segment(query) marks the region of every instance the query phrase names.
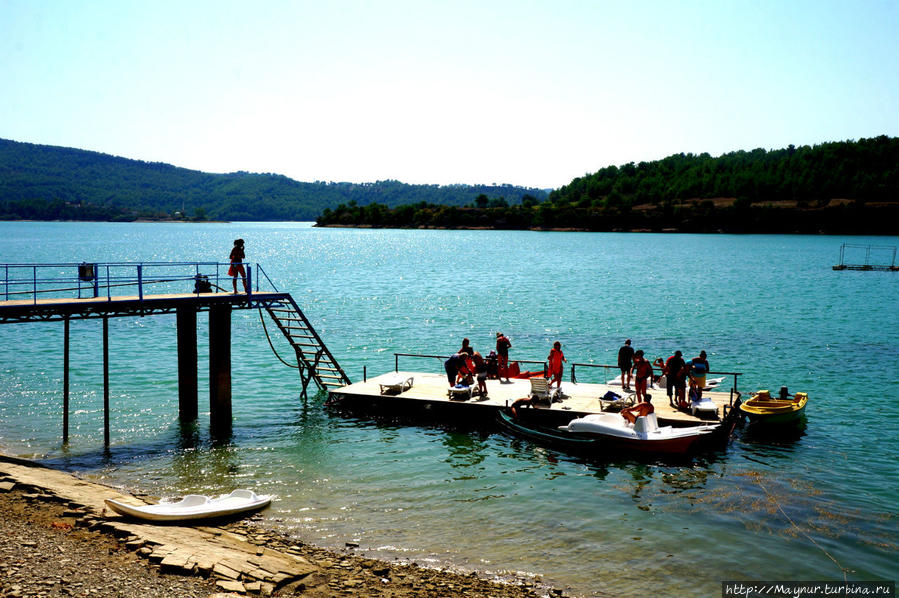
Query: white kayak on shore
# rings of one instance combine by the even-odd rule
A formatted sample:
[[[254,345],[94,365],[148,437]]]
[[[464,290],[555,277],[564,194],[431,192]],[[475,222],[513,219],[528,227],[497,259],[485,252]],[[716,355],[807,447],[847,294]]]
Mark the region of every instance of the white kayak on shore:
[[[147,521],[169,522],[195,520],[229,516],[244,512],[260,509],[271,503],[271,495],[258,495],[249,490],[239,489],[214,499],[204,495],[188,495],[179,501],[137,506],[110,499],[105,500],[108,507],[119,514]]]

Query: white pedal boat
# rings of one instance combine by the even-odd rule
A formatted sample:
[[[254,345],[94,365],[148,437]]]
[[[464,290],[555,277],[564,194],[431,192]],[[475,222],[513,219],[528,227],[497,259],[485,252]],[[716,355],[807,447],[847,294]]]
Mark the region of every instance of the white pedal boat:
[[[179,501],[137,506],[110,499],[105,500],[106,505],[115,512],[127,516],[147,521],[166,522],[183,521],[224,517],[263,508],[271,502],[271,495],[258,495],[249,490],[239,489],[217,498],[210,498],[204,495],[188,495]]]
[[[565,426],[560,426],[560,430],[576,433],[582,436],[601,438],[603,445],[638,452],[679,454],[687,452],[694,448],[701,438],[719,429],[719,424],[703,425],[686,427],[658,426],[656,414],[652,413],[637,418],[634,424],[630,424],[624,417],[617,413],[597,413],[574,419]]]

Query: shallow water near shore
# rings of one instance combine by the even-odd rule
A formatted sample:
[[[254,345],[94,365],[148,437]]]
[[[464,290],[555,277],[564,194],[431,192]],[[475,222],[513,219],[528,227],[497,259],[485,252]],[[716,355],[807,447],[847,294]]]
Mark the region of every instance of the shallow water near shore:
[[[688,358],[706,349],[713,371],[739,371],[741,390],[789,388],[810,393],[807,427],[790,438],[770,439],[741,430],[726,450],[679,464],[624,459],[586,462],[487,430],[381,421],[326,411],[321,396],[301,401],[298,375],[273,356],[256,311],[233,314],[233,434],[227,443],[213,443],[208,432],[207,318],[199,315],[200,417],[195,428],[179,426],[174,316],[110,319],[111,448],[103,450],[101,323],[72,321],[71,428],[69,446],[61,445],[62,323],[0,325],[0,448],[108,483],[163,496],[247,487],[279,497],[266,514],[269,524],[310,542],[339,549],[351,541],[368,555],[485,572],[531,574],[580,596],[719,593],[721,580],[896,579],[899,420],[895,386],[899,379],[899,272],[833,272],[841,243],[899,245],[898,238],[560,233],[545,232],[317,229],[295,223],[149,224],[2,222],[3,262],[158,261],[226,260],[233,238],[245,238],[248,261],[259,263],[281,291],[290,291],[353,381],[394,369],[394,352],[449,354],[466,335],[477,350],[488,350],[498,329],[511,336],[513,358],[543,360],[556,339],[571,362],[610,364],[626,336],[653,358],[681,349]],[[440,372],[439,361],[403,358],[401,369]],[[291,354],[283,339],[272,339],[284,358]],[[580,381],[601,381],[586,371],[577,370]]]

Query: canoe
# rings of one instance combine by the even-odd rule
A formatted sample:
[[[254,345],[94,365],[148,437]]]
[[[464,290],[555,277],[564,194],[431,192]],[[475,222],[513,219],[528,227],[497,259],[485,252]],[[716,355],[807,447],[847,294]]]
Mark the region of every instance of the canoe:
[[[797,422],[802,416],[808,401],[808,393],[798,392],[790,398],[772,398],[768,390],[760,390],[739,406],[740,410],[749,420],[750,424],[787,424]]]
[[[258,495],[249,490],[239,489],[217,498],[210,498],[204,495],[188,495],[179,501],[137,506],[110,499],[105,500],[108,507],[119,514],[151,522],[167,522],[186,521],[224,517],[260,509],[271,503],[271,495]]]

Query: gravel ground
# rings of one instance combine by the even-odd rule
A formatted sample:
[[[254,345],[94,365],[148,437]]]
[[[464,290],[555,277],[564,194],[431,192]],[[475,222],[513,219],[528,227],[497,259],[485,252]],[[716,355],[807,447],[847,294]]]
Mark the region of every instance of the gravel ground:
[[[81,514],[70,510],[69,506],[41,499],[39,495],[17,486],[10,491],[0,493],[0,598],[86,596],[100,598],[211,597],[240,596],[222,591],[215,579],[164,573],[112,536],[76,525]],[[540,591],[533,585],[501,584],[476,576],[372,560],[345,553],[339,553],[301,544],[302,556],[318,566],[319,570],[297,582],[274,590],[273,596],[341,597],[346,596],[398,598],[426,597],[443,598],[534,598],[546,594],[562,596],[559,590]],[[232,523],[223,526],[253,538],[255,542],[277,550],[282,545],[297,549],[297,542],[262,529],[251,520]]]

